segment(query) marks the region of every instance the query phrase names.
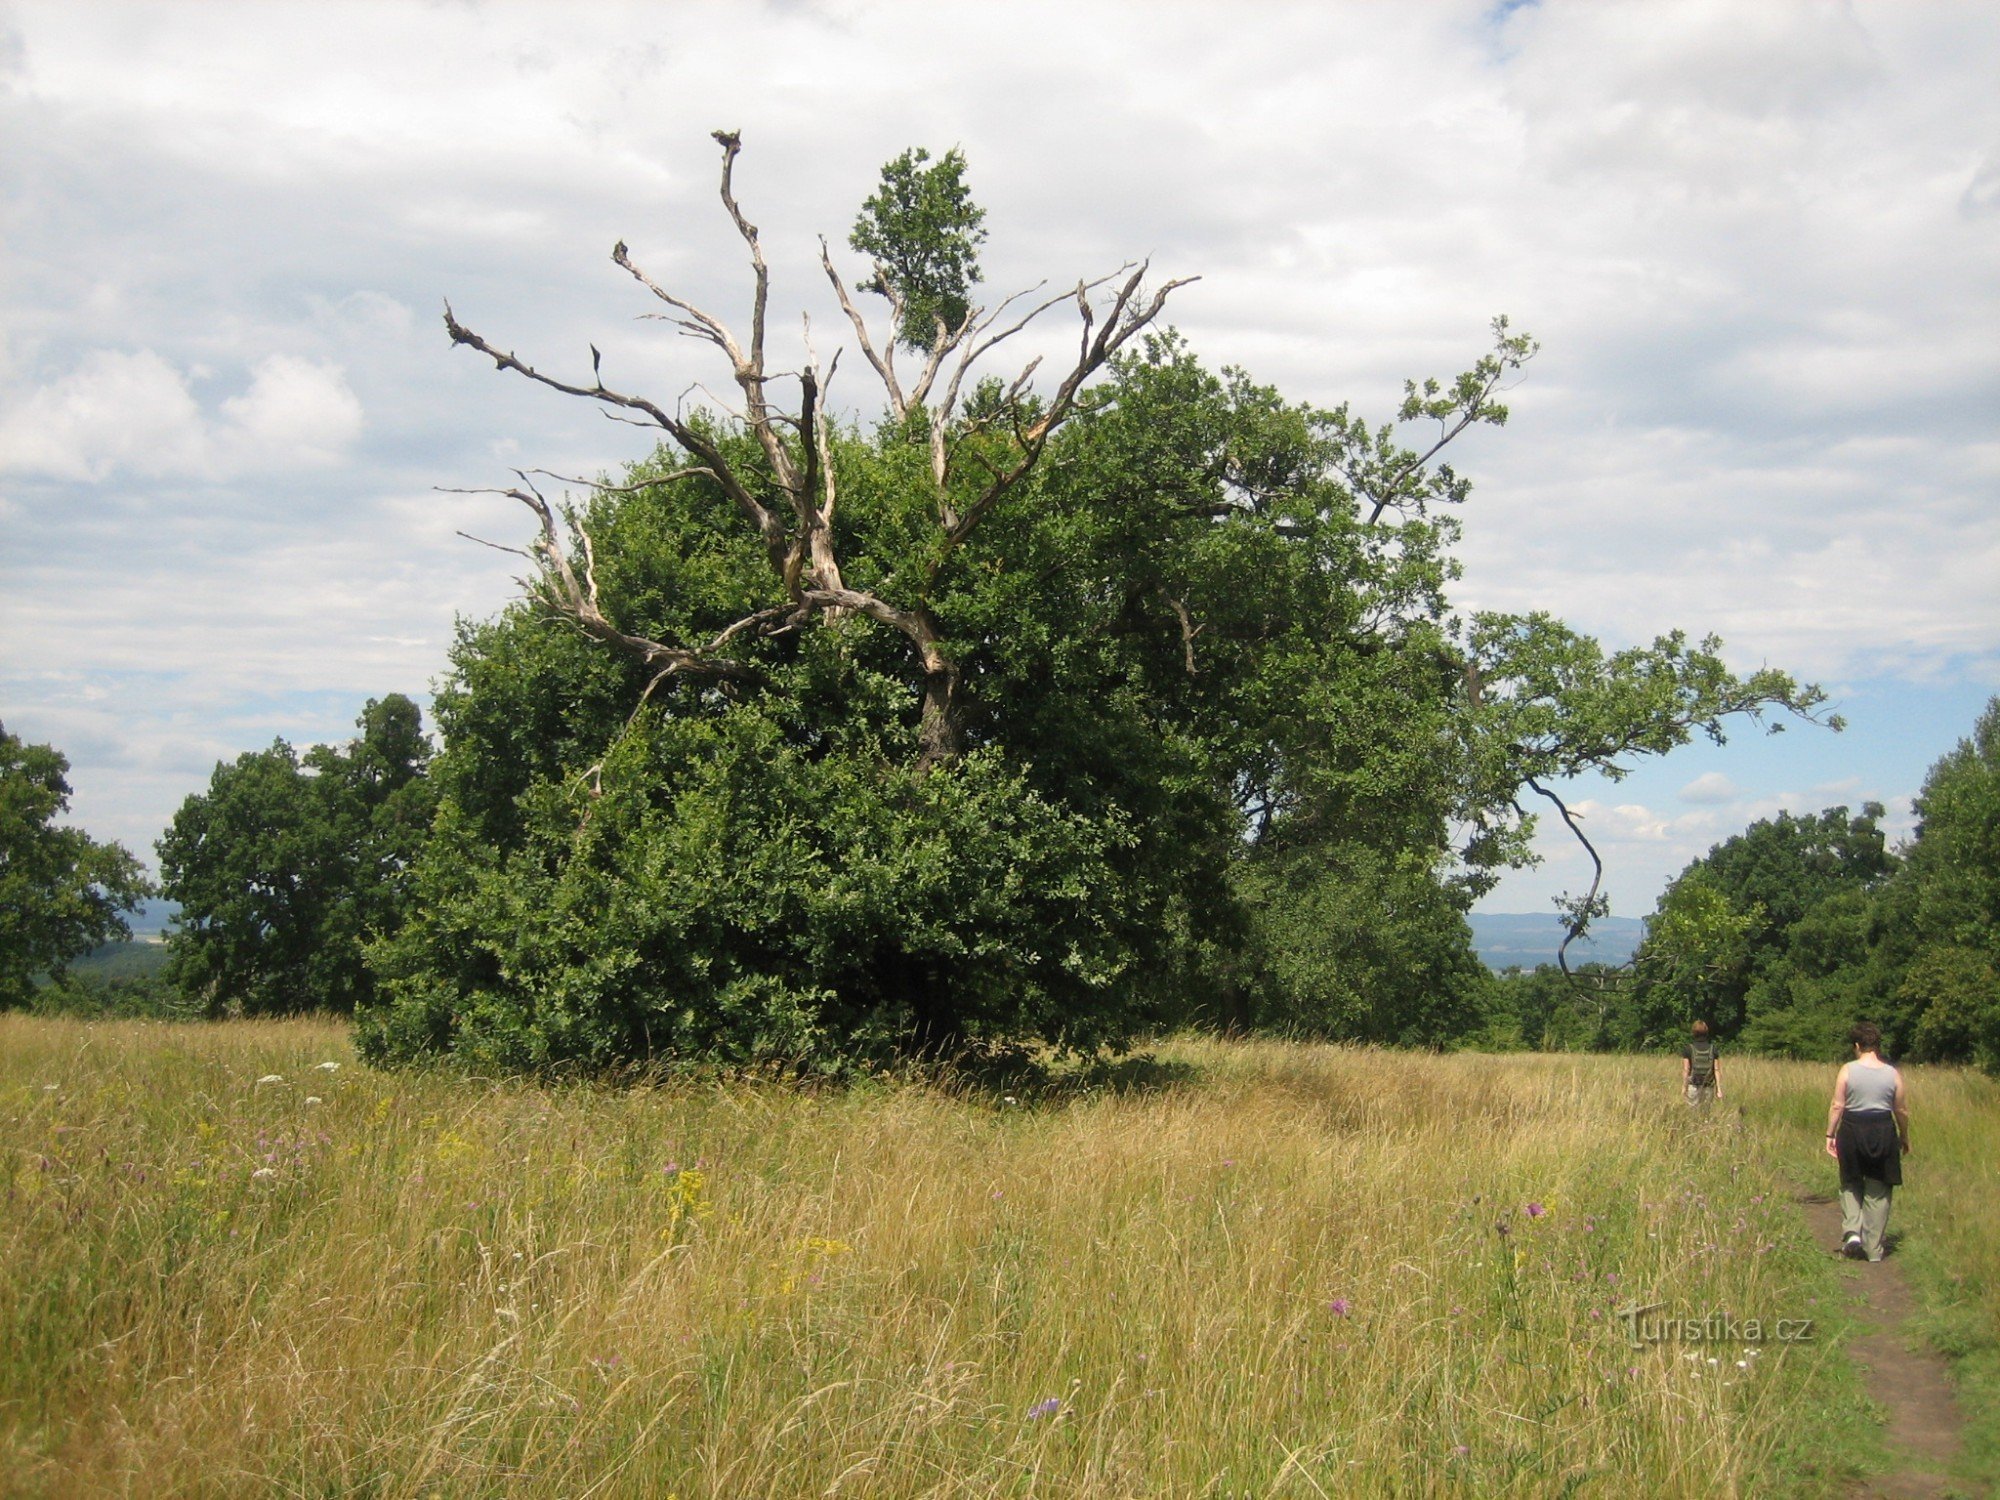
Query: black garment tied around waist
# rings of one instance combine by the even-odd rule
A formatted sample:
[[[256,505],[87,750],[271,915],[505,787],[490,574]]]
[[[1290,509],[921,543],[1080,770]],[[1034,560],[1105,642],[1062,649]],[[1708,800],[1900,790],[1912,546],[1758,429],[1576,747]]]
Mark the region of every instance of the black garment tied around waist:
[[[1900,1142],[1893,1113],[1879,1112],[1843,1113],[1837,1131],[1836,1148],[1838,1152],[1840,1181],[1843,1188],[1859,1191],[1864,1179],[1877,1181],[1892,1187],[1901,1185]]]

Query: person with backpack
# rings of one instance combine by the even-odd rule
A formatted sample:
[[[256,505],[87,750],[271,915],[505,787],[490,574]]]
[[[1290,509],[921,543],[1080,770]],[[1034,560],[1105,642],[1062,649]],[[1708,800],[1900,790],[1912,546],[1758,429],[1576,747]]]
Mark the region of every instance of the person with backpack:
[[[1689,1104],[1699,1111],[1722,1099],[1722,1088],[1716,1044],[1710,1035],[1710,1028],[1704,1019],[1693,1022],[1691,1041],[1682,1049],[1684,1094]]]
[[[1908,1095],[1900,1071],[1880,1058],[1880,1029],[1871,1022],[1860,1022],[1849,1033],[1855,1057],[1839,1069],[1829,1111],[1825,1152],[1839,1164],[1843,1256],[1875,1262],[1882,1260],[1893,1189],[1902,1183],[1901,1160],[1910,1152]]]

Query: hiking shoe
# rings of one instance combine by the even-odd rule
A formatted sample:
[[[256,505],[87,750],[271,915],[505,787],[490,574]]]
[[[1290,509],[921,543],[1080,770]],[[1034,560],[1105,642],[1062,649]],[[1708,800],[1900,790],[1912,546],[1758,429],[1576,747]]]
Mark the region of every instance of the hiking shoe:
[[[1858,1234],[1846,1236],[1843,1242],[1841,1253],[1849,1259],[1862,1259],[1866,1257],[1862,1239]]]

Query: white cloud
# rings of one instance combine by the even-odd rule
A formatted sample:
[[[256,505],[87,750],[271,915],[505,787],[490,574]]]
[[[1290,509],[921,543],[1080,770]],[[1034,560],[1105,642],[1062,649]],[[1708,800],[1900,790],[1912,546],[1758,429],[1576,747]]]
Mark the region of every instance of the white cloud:
[[[30,393],[0,424],[0,471],[94,484],[114,476],[218,478],[272,472],[294,466],[318,467],[337,461],[357,440],[363,424],[362,407],[339,369],[279,353],[259,360],[246,390],[221,402],[219,416],[205,416],[189,385],[191,371],[185,374],[149,348],[131,352],[100,349],[88,352],[73,371]]]
[[[297,464],[319,466],[336,461],[359,437],[363,424],[362,407],[339,370],[290,356],[273,354],[260,361],[247,391],[222,403],[223,422],[213,436],[222,469],[232,473],[269,471]]]
[[[90,353],[75,371],[32,393],[0,421],[0,471],[43,475],[61,480],[98,482],[117,470],[146,475],[189,471],[200,464],[205,443],[199,409],[183,375],[150,349],[130,353],[99,349]]]
[[[1724,805],[1734,800],[1741,794],[1740,790],[1727,774],[1719,772],[1708,772],[1694,779],[1681,788],[1678,794],[1681,800],[1700,805]]]

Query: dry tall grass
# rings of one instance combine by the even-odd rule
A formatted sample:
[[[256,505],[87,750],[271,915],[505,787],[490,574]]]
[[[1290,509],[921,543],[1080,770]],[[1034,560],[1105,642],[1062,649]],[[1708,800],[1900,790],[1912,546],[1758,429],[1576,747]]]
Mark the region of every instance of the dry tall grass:
[[[815,1093],[752,1085],[563,1089],[361,1069],[337,1024],[91,1025],[0,1017],[0,1133],[9,1185],[0,1256],[0,1474],[25,1495],[1043,1496],[1704,1495],[1823,1489],[1848,1460],[1817,1448],[1827,1411],[1853,1397],[1837,1348],[1840,1269],[1812,1252],[1789,1192],[1818,1145],[1781,1110],[1695,1122],[1675,1094],[1676,1064],[1629,1059],[1399,1055],[1340,1048],[1182,1040],[1162,1048],[1155,1086],[1009,1099],[915,1084]],[[1618,1309],[1663,1303],[1662,1316],[1761,1319],[1764,1342],[1628,1344]],[[1730,1086],[1822,1099],[1827,1069],[1732,1073]],[[1774,1319],[1819,1319],[1812,1341],[1779,1344],[1767,1332]]]

